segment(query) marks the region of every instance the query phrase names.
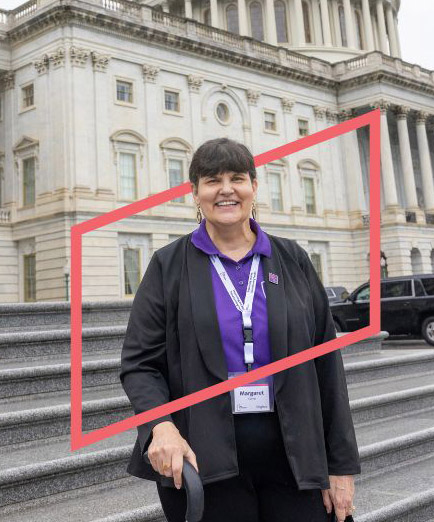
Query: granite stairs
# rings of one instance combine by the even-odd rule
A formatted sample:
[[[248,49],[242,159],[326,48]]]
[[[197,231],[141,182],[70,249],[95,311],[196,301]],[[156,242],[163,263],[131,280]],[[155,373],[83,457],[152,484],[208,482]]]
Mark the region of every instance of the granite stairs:
[[[4,522],[63,521],[80,522],[165,521],[154,483],[130,477],[125,470],[137,434],[134,429],[71,453],[69,446],[69,379],[70,319],[68,303],[0,304],[0,520]],[[355,518],[358,522],[434,522],[434,349],[422,341],[405,342],[384,340],[384,333],[376,337],[342,349],[352,411],[362,463],[362,474],[356,477]],[[83,430],[92,430],[132,415],[132,410],[119,382],[119,357],[131,305],[128,301],[83,304]]]

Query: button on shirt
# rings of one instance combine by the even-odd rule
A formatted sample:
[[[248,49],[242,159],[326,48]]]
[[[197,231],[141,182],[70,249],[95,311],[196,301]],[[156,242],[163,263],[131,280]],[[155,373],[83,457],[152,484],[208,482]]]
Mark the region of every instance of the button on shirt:
[[[228,372],[243,372],[247,370],[244,361],[244,353],[243,326],[241,313],[235,306],[210,260],[209,262],[215,299],[216,309],[223,347],[227,364]],[[209,255],[217,254],[243,302],[245,301],[246,289],[254,253],[271,257],[271,246],[269,238],[261,229],[257,222],[250,217],[250,228],[258,235],[252,248],[242,259],[235,261],[219,251],[210,238],[205,225],[207,219],[203,219],[199,227],[193,231],[191,240],[194,246]],[[252,322],[254,350],[254,361],[252,370],[271,362],[271,356],[268,329],[268,320],[263,269],[261,261],[259,265],[251,316]]]

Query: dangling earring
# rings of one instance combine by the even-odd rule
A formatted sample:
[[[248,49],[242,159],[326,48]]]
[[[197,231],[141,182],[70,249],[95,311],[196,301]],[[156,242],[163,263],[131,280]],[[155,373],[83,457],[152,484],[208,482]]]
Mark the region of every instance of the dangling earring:
[[[256,221],[256,203],[257,202],[253,201],[252,206],[252,216],[255,221]]]
[[[196,218],[198,223],[200,224],[202,220],[202,215],[200,210],[200,206],[198,203],[197,207],[197,211]]]

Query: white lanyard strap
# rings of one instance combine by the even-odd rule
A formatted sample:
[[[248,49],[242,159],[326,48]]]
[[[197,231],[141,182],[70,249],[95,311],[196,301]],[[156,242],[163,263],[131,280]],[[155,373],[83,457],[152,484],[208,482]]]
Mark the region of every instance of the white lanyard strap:
[[[250,366],[254,362],[252,330],[252,323],[251,318],[252,308],[257,278],[260,259],[260,255],[257,253],[254,255],[250,271],[244,304],[228,275],[227,272],[217,254],[210,255],[210,259],[235,306],[242,314],[244,338],[244,362]]]

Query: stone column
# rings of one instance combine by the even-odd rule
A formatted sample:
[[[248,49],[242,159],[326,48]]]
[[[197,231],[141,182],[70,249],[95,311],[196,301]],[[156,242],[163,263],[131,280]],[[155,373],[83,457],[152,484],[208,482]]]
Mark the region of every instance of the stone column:
[[[333,150],[331,146],[331,140],[319,144],[319,153],[323,182],[322,186],[324,195],[324,206],[323,210],[326,221],[326,226],[332,225],[337,215],[337,206],[336,202],[337,192],[335,188],[337,185],[335,177],[335,170],[332,161]],[[327,109],[324,107],[314,105],[313,110],[315,116],[316,128],[316,132],[323,130],[329,126],[326,121]]]
[[[381,112],[381,166],[385,204],[385,209],[396,210],[399,208],[396,184],[394,170],[387,117],[387,113],[390,103],[383,100],[380,100],[374,104],[374,108],[380,108]]]
[[[362,0],[362,4],[363,16],[365,31],[367,51],[371,51],[375,50],[374,36],[370,9],[369,0]]]
[[[200,91],[203,84],[203,77],[190,74],[187,78],[187,81],[189,90],[190,110],[191,132],[191,142],[195,150],[200,144],[201,137],[202,121],[200,107]]]
[[[347,36],[347,42],[349,48],[355,48],[356,46],[355,29],[351,3],[350,0],[343,0],[343,3],[345,15],[345,24]]]
[[[192,19],[193,18],[192,5],[192,1],[190,0],[184,0],[185,12],[185,17],[188,18]]]
[[[329,17],[328,4],[327,0],[320,0],[321,12],[321,17],[323,32],[324,41],[324,45],[330,47],[332,46],[331,27],[330,21]]]
[[[342,37],[340,25],[338,6],[337,0],[332,0],[332,10],[334,22],[335,32],[336,46],[338,47],[342,46]]]
[[[346,134],[342,135],[343,155],[348,202],[348,207],[350,215],[350,220],[352,219],[356,222],[361,220],[363,214],[366,214],[367,210],[364,193],[362,167],[361,165],[358,141],[356,130],[345,133]],[[339,114],[339,119],[344,122],[352,117],[352,111],[341,111]]]
[[[302,4],[302,0],[294,0],[295,12],[295,16],[297,31],[297,37],[296,46],[304,46],[306,42],[304,23],[303,14]]]
[[[11,181],[15,178],[15,173],[14,158],[12,152],[17,140],[15,124],[17,122],[16,111],[16,106],[17,100],[15,94],[15,74],[12,70],[4,73],[0,77],[0,92],[4,92],[3,114],[3,118],[7,131],[4,138],[4,178],[3,208],[11,210],[11,219],[15,220],[16,210],[19,205],[19,199],[18,184]]]
[[[244,0],[238,0],[237,4],[238,10],[239,30],[239,34],[242,36],[247,36],[248,34],[248,22],[247,18],[246,1]]]
[[[380,46],[380,50],[385,54],[389,54],[388,44],[387,39],[386,26],[384,12],[383,0],[377,0],[376,6],[377,12],[378,30],[379,34]]]
[[[219,22],[219,17],[217,0],[210,0],[210,6],[211,22],[211,26],[218,28],[220,27]]]
[[[434,185],[433,174],[428,141],[426,127],[426,121],[429,115],[426,112],[420,111],[417,115],[416,127],[418,147],[420,159],[422,179],[423,190],[425,206],[425,212],[434,213]]]
[[[395,33],[397,43],[398,51],[398,57],[401,58],[402,56],[402,52],[401,47],[399,34],[398,23],[396,13],[393,18],[394,21]]]
[[[274,6],[274,0],[266,0],[266,22],[267,34],[266,39],[267,43],[273,45],[277,45],[277,35],[275,15]]]
[[[401,162],[404,180],[404,185],[406,201],[406,206],[407,210],[416,212],[419,208],[418,207],[416,188],[411,150],[408,127],[408,115],[410,111],[410,107],[401,106],[396,108],[398,134]]]
[[[392,6],[388,3],[386,6],[386,14],[388,34],[389,34],[390,52],[391,56],[395,57],[399,57],[399,52],[397,39],[395,30],[394,15]]]

